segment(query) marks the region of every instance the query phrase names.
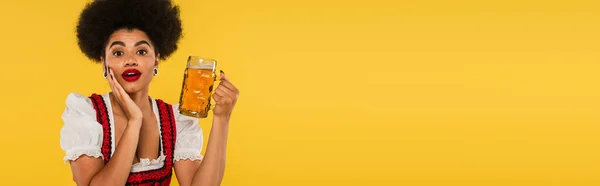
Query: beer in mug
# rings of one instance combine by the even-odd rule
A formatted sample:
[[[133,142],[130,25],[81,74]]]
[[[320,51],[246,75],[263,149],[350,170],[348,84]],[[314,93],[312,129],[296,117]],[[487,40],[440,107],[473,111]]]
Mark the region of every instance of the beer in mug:
[[[198,118],[207,118],[211,105],[211,99],[214,82],[216,81],[216,76],[215,72],[216,66],[216,60],[194,56],[190,56],[188,59],[186,68],[184,72],[184,76],[182,88],[181,90],[179,110],[180,114]]]

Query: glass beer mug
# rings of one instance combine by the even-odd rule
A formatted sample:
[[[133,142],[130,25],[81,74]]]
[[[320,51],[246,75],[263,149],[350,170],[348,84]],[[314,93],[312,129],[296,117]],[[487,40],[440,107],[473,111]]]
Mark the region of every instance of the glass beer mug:
[[[214,82],[217,80],[216,73],[216,60],[194,56],[189,56],[188,59],[186,68],[184,72],[184,76],[179,103],[179,110],[180,114],[192,117],[201,118],[206,118],[211,108],[211,99]]]

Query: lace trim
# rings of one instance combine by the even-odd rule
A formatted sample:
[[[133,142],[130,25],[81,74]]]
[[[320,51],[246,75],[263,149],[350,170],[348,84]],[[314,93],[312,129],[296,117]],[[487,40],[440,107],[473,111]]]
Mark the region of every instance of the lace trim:
[[[174,155],[174,161],[185,160],[190,160],[194,161],[199,160],[203,160],[203,156],[198,152],[176,152]]]
[[[158,159],[151,160],[147,158],[142,158],[141,157],[140,162],[133,164],[133,166],[146,166],[158,164],[161,162],[165,162],[164,161],[166,157],[163,155],[162,155],[157,158]]]
[[[141,158],[139,162],[132,165],[131,172],[138,172],[143,171],[156,169],[160,168],[164,166],[164,162],[166,158],[166,156],[164,155],[160,155],[157,159],[151,160],[147,158]]]
[[[103,156],[99,148],[95,147],[91,148],[76,148],[69,150],[63,160],[65,164],[69,162],[69,161],[73,161],[77,159],[82,155],[85,155],[90,156],[96,158],[103,157]]]

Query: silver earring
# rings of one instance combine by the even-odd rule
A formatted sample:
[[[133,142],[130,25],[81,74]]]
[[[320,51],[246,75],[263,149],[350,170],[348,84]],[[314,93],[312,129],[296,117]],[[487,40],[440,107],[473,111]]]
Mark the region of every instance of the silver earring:
[[[153,70],[153,74],[155,77],[158,73],[158,68],[154,68]]]

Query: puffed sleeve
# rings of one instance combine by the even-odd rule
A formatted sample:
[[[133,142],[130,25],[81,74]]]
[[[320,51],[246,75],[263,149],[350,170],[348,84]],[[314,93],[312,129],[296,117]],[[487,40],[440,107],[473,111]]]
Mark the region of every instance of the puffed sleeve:
[[[60,145],[66,154],[64,158],[65,163],[71,161],[78,159],[81,155],[85,155],[98,158],[102,157],[101,148],[103,136],[102,135],[102,125],[96,121],[96,114],[91,101],[89,98],[77,93],[70,93],[66,100],[66,107],[62,115],[62,119],[64,124],[60,132]]]
[[[176,119],[176,126],[177,132],[175,148],[174,153],[174,161],[185,160],[201,160],[204,158],[201,154],[203,143],[203,132],[200,126],[199,127],[198,119],[180,114],[178,109],[179,105],[173,105],[174,115]]]

